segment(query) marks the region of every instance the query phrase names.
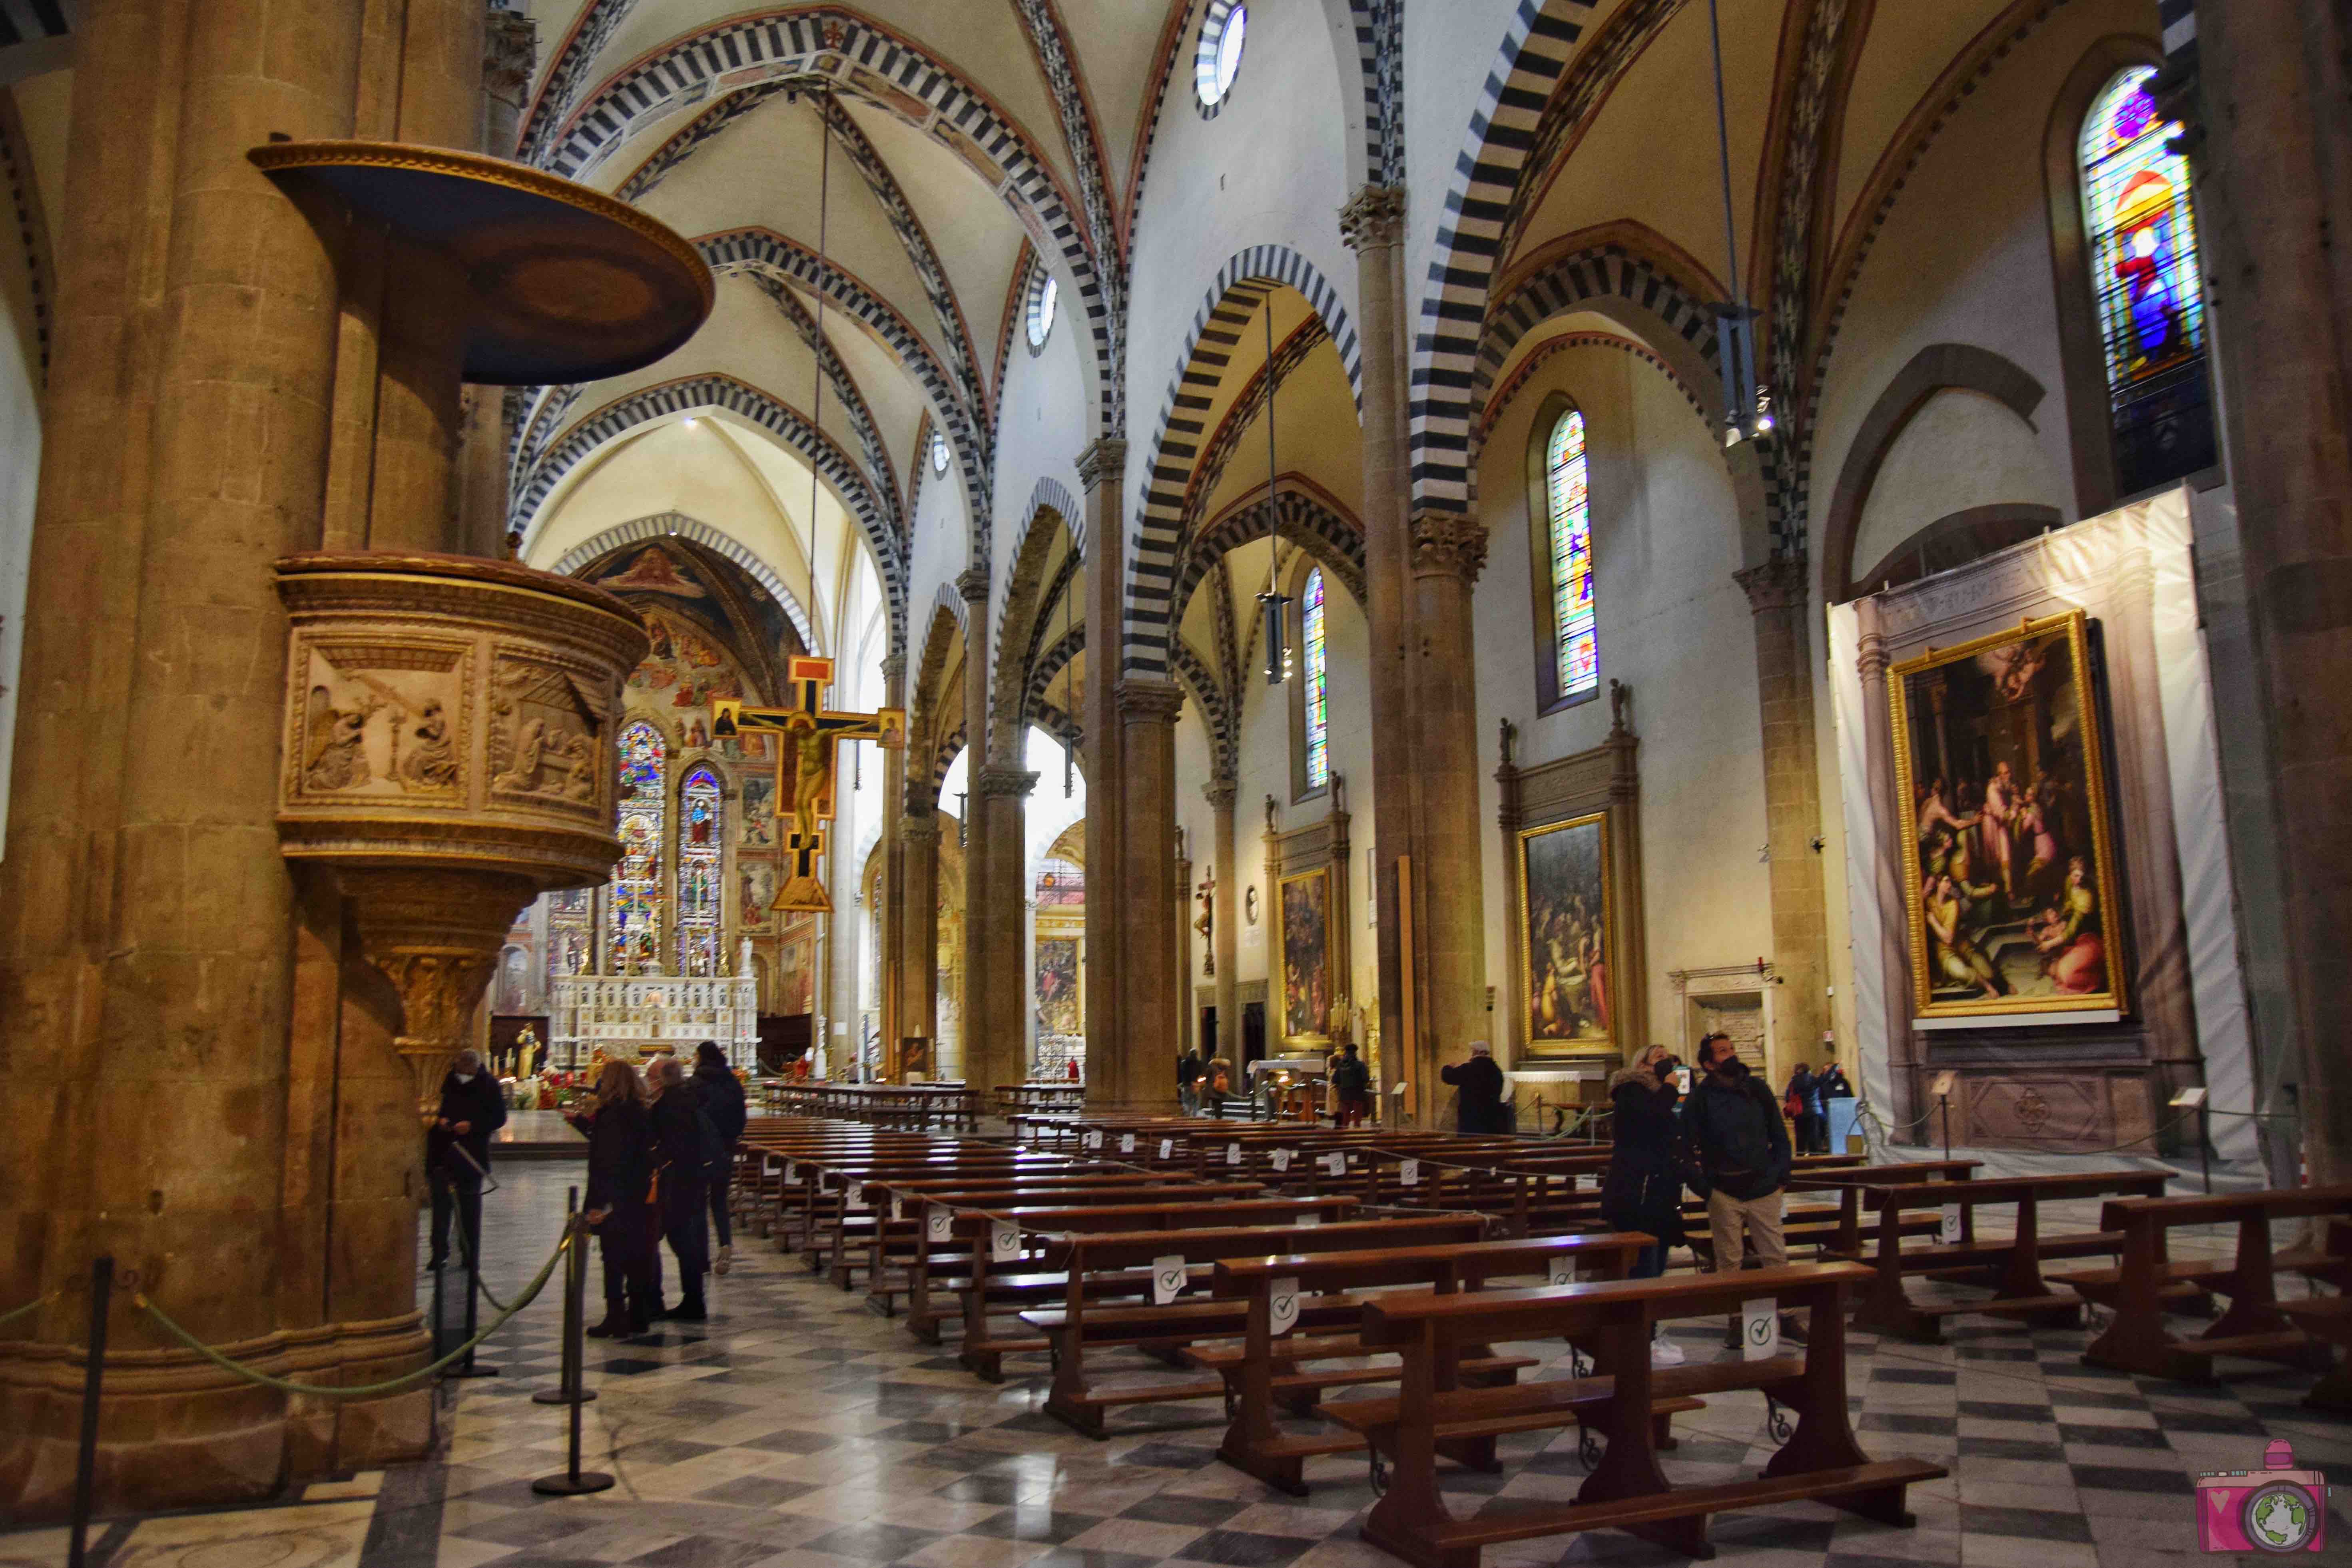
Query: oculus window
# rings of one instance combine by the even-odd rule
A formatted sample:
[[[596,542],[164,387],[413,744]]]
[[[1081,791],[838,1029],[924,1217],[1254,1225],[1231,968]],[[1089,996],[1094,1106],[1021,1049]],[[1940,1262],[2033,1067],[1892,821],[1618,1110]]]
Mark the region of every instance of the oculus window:
[[[1224,103],[1237,77],[1244,47],[1248,19],[1247,6],[1239,0],[1213,0],[1202,27],[1195,60],[1195,91],[1202,110],[1212,114]]]
[[[1058,285],[1052,274],[1040,266],[1031,287],[1026,315],[1026,334],[1028,343],[1033,353],[1040,350],[1046,342],[1055,322],[1057,307]]]
[[[929,460],[933,475],[944,475],[949,466],[950,456],[949,448],[942,433],[934,430],[929,446]]]

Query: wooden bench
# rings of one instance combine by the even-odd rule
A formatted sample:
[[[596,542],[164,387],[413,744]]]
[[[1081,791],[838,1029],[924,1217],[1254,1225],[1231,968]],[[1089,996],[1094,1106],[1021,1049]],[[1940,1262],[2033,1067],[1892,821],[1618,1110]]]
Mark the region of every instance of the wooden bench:
[[[1225,1379],[1229,1423],[1218,1457],[1225,1462],[1292,1495],[1306,1496],[1304,1465],[1307,1458],[1360,1451],[1366,1445],[1361,1432],[1349,1428],[1310,1434],[1286,1434],[1277,1426],[1276,1405],[1297,1415],[1310,1415],[1323,1388],[1395,1380],[1395,1366],[1359,1364],[1334,1371],[1328,1363],[1343,1361],[1365,1363],[1380,1354],[1362,1345],[1360,1320],[1326,1334],[1298,1333],[1299,1319],[1318,1298],[1418,1284],[1442,1292],[1482,1288],[1496,1279],[1545,1275],[1560,1259],[1584,1278],[1622,1279],[1651,1238],[1638,1233],[1504,1239],[1437,1247],[1397,1247],[1325,1254],[1291,1254],[1222,1261],[1215,1266],[1213,1294],[1246,1305],[1245,1336],[1239,1342],[1189,1351],[1187,1360]],[[1477,1383],[1509,1382],[1529,1360],[1482,1352],[1456,1366],[1457,1375]],[[1701,1408],[1697,1401],[1674,1401],[1659,1412],[1661,1447],[1672,1446],[1664,1425],[1675,1411]]]
[[[1361,1528],[1364,1539],[1422,1568],[1475,1568],[1484,1546],[1600,1528],[1622,1529],[1696,1558],[1714,1555],[1705,1535],[1710,1514],[1813,1499],[1891,1524],[1910,1526],[1905,1489],[1948,1475],[1946,1468],[1913,1459],[1872,1461],[1855,1443],[1848,1417],[1843,1329],[1846,1298],[1870,1277],[1861,1265],[1835,1261],[1748,1272],[1599,1282],[1535,1289],[1380,1297],[1364,1305],[1361,1339],[1403,1357],[1397,1399],[1323,1405],[1321,1414],[1362,1431],[1375,1452],[1394,1459],[1385,1489]],[[1658,1468],[1654,1413],[1656,1401],[1754,1387],[1798,1412],[1798,1426],[1757,1480],[1675,1488]],[[1607,1450],[1571,1502],[1496,1502],[1466,1520],[1449,1512],[1436,1476],[1442,1443],[1490,1468],[1497,1436],[1565,1426],[1580,1418],[1608,1434]],[[1649,1361],[1653,1326],[1659,1320],[1736,1311],[1758,1297],[1806,1311],[1815,1327],[1804,1353],[1653,1371]],[[1491,1389],[1461,1388],[1449,1371],[1465,1346],[1565,1336],[1597,1347],[1594,1376]]]
[[[1089,1352],[1114,1348],[1138,1348],[1163,1362],[1181,1365],[1181,1352],[1202,1340],[1242,1338],[1247,1328],[1247,1303],[1191,1295],[1214,1278],[1206,1266],[1239,1258],[1349,1251],[1373,1247],[1455,1246],[1484,1239],[1487,1222],[1474,1215],[1339,1222],[1309,1228],[1221,1226],[1179,1231],[1138,1231],[1075,1237],[1051,1259],[1066,1270],[1060,1307],[1022,1311],[1020,1320],[1049,1341],[1055,1358],[1054,1378],[1045,1408],[1076,1431],[1096,1438],[1107,1437],[1106,1412],[1128,1405],[1222,1396],[1223,1377],[1144,1387],[1104,1388],[1089,1380]],[[1309,1329],[1346,1323],[1360,1303],[1349,1298],[1328,1298],[1301,1316]],[[1164,1269],[1181,1274],[1183,1295],[1160,1305],[1152,1297],[1154,1277]],[[1131,1302],[1105,1301],[1104,1287],[1124,1288],[1140,1298]]]
[[[2214,1356],[2230,1355],[2316,1369],[2329,1365],[2328,1349],[2276,1300],[2275,1277],[2282,1268],[2344,1286],[2352,1276],[2352,1226],[2331,1226],[2326,1247],[2274,1253],[2270,1226],[2282,1220],[2352,1217],[2352,1184],[2205,1196],[2155,1197],[2109,1202],[2103,1206],[2101,1228],[2121,1235],[2117,1266],[2052,1278],[2113,1311],[2111,1321],[2083,1354],[2086,1363],[2184,1381],[2210,1382]],[[2171,1259],[2167,1246],[2167,1232],[2182,1226],[2236,1225],[2235,1254],[2229,1259]],[[2231,1305],[2203,1335],[2175,1337],[2163,1321],[2168,1302],[2178,1310],[2210,1292],[2227,1296]]]
[[[2313,1409],[2338,1413],[2352,1413],[2352,1298],[2338,1295],[2278,1302],[2277,1310],[2300,1329],[2341,1353],[2334,1356],[2325,1375],[2307,1394],[2302,1403]]]
[[[2039,1204],[2110,1194],[2162,1195],[2169,1173],[2109,1171],[2017,1178],[1879,1184],[1860,1189],[1865,1201],[1877,1210],[1876,1247],[1870,1259],[1875,1276],[1855,1313],[1855,1327],[1924,1342],[1937,1342],[1944,1318],[1963,1313],[2020,1318],[2040,1327],[2078,1326],[2083,1300],[2077,1295],[2054,1291],[2040,1272],[2042,1259],[2113,1255],[2124,1239],[2116,1230],[2045,1238],[2039,1232]],[[2015,1232],[2010,1240],[1963,1239],[1906,1249],[1902,1245],[1905,1211],[1957,1206],[1964,1226],[1970,1208],[1988,1205],[2011,1205],[2015,1211]],[[1991,1287],[1991,1299],[1922,1304],[1910,1300],[1903,1285],[1907,1273]]]

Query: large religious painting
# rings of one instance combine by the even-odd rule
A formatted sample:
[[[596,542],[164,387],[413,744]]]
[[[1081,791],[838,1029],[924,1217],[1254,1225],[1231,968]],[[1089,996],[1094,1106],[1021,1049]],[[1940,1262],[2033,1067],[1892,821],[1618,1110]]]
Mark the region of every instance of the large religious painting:
[[[1524,1033],[1532,1055],[1583,1047],[1603,1050],[1616,1047],[1614,942],[1608,874],[1610,846],[1606,814],[1599,813],[1523,830],[1518,836],[1517,875],[1519,913],[1527,956]]]
[[[1279,885],[1282,978],[1283,1036],[1286,1040],[1327,1038],[1334,990],[1329,925],[1331,877],[1328,867],[1283,878]]]
[[[1072,938],[1039,938],[1036,942],[1035,994],[1041,1036],[1072,1036],[1083,1032],[1078,987],[1078,940]]]
[[[1955,647],[1932,651],[1891,670],[1889,685],[1901,841],[1915,1006],[1921,1017],[2037,1012],[2114,1012],[2126,1005],[2125,956],[2095,670],[2088,657],[2087,616],[2080,610],[2035,621]]]

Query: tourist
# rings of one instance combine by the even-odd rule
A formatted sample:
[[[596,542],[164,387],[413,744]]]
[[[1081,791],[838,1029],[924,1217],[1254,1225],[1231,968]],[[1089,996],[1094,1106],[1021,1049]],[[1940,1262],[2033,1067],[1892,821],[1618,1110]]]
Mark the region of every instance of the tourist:
[[[1738,1058],[1727,1035],[1706,1035],[1698,1044],[1698,1063],[1706,1075],[1694,1089],[1682,1115],[1685,1179],[1707,1205],[1715,1273],[1734,1273],[1741,1268],[1747,1245],[1751,1243],[1763,1268],[1780,1268],[1787,1262],[1783,1226],[1783,1191],[1794,1157],[1780,1102]],[[1784,1316],[1783,1333],[1801,1343],[1803,1336],[1793,1313]],[[1734,1317],[1726,1344],[1739,1345],[1741,1322]]]
[[[1820,1078],[1811,1071],[1808,1063],[1798,1062],[1787,1087],[1785,1109],[1794,1127],[1795,1151],[1801,1154],[1827,1153],[1826,1119]]]
[[[1357,1046],[1351,1041],[1342,1044],[1339,1060],[1331,1066],[1329,1079],[1336,1101],[1337,1125],[1343,1129],[1362,1124],[1367,1118],[1370,1100],[1370,1074],[1367,1065],[1359,1058]]]
[[[635,1068],[625,1061],[607,1060],[597,1079],[594,1100],[584,1111],[567,1113],[567,1120],[588,1138],[588,1173],[585,1217],[598,1234],[606,1309],[604,1320],[585,1331],[591,1337],[631,1336],[646,1332],[662,1313],[659,1264],[651,1194],[656,1152],[651,1120]]]
[[[723,1277],[731,1269],[731,1180],[739,1143],[748,1120],[744,1089],[717,1042],[705,1040],[698,1047],[696,1069],[692,1080],[698,1106],[709,1119],[723,1148],[723,1154],[708,1173],[708,1206],[718,1246],[711,1270]]]
[[[1657,1278],[1664,1272],[1668,1251],[1685,1243],[1681,1213],[1681,1182],[1676,1164],[1678,1082],[1674,1074],[1678,1065],[1662,1045],[1653,1045],[1609,1080],[1614,1123],[1610,1162],[1601,1186],[1602,1218],[1617,1230],[1644,1233],[1654,1239],[1639,1255],[1629,1275],[1635,1279]],[[1662,1323],[1653,1336],[1652,1362],[1656,1367],[1680,1364],[1685,1358],[1680,1348],[1663,1336]]]
[[[489,1136],[505,1123],[507,1113],[500,1084],[485,1069],[480,1055],[471,1048],[461,1051],[442,1083],[436,1117],[426,1135],[426,1167],[432,1206],[430,1268],[440,1269],[446,1265],[449,1225],[453,1206],[458,1213],[462,1244],[467,1259],[479,1258],[481,1184],[489,1164]]]
[[[1488,1041],[1472,1041],[1469,1059],[1456,1066],[1440,1068],[1441,1081],[1458,1089],[1458,1131],[1465,1134],[1505,1134],[1513,1131],[1511,1114],[1502,1102],[1507,1081],[1499,1067],[1493,1060]]]
[[[651,1064],[651,1121],[656,1143],[656,1196],[662,1228],[679,1268],[680,1304],[660,1314],[666,1319],[693,1322],[708,1318],[702,1277],[708,1272],[706,1209],[710,1168],[717,1161],[722,1144],[709,1118],[703,1113],[694,1091],[686,1088],[685,1068],[674,1056],[664,1056]]]
[[[1200,1105],[1200,1081],[1205,1074],[1206,1068],[1197,1047],[1188,1045],[1179,1059],[1177,1069],[1177,1082],[1181,1113],[1189,1117],[1197,1114]]]
[[[1223,1119],[1224,1103],[1231,1096],[1231,1063],[1222,1057],[1211,1059],[1206,1065],[1206,1089],[1202,1091],[1200,1111],[1212,1118]]]
[[[1825,1109],[1828,1099],[1854,1099],[1853,1090],[1835,1058],[1827,1058],[1821,1070],[1816,1076],[1820,1085],[1820,1091]]]

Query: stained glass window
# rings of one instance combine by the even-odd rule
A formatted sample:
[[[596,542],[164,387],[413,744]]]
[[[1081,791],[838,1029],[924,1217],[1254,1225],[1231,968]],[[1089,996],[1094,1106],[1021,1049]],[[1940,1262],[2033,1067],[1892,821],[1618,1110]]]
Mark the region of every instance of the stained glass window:
[[[1305,772],[1307,789],[1320,789],[1328,783],[1328,666],[1326,642],[1324,577],[1318,566],[1308,573],[1302,602],[1302,640],[1305,664],[1304,710],[1305,713]]]
[[[1598,689],[1599,674],[1585,422],[1582,413],[1570,407],[1557,422],[1547,443],[1546,467],[1555,650],[1559,695],[1562,700],[1586,696]]]
[[[2161,118],[2149,89],[2155,68],[2139,66],[2118,74],[2098,98],[2086,118],[2080,146],[2087,240],[2104,350],[2120,493],[2132,494],[2194,471],[2214,461],[2197,244],[2188,165],[2167,146],[2181,127]]]
[[[620,801],[616,828],[623,850],[610,886],[607,972],[625,974],[660,973],[660,928],[664,901],[663,858],[666,842],[667,746],[655,725],[641,720],[628,723],[620,735]]]
[[[723,843],[721,787],[716,775],[707,767],[696,767],[688,773],[680,792],[677,861],[677,919],[680,974],[709,977],[719,972]]]

